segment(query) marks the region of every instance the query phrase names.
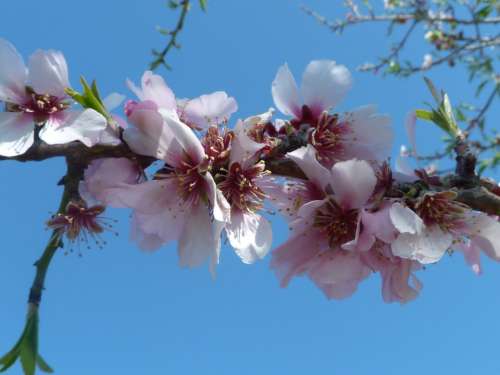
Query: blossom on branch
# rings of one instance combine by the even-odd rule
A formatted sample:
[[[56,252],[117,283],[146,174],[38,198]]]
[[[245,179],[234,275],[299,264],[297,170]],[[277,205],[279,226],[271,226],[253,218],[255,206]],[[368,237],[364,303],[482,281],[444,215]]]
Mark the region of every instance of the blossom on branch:
[[[61,52],[52,50],[46,51],[39,50],[32,54],[26,67],[22,58],[12,44],[5,40],[0,38],[0,101],[4,102],[6,111],[0,113],[0,155],[9,157],[23,154],[31,147],[35,140],[35,131],[46,144],[63,144],[78,140],[88,147],[98,144],[107,128],[107,121],[104,116],[92,109],[76,110],[70,110],[71,101],[65,90],[70,87],[66,61]]]

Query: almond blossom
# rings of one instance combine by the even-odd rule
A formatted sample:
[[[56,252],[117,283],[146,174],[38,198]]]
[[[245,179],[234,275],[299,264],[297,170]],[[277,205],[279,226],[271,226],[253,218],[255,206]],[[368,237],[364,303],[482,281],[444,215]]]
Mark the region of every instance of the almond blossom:
[[[375,106],[366,106],[341,114],[330,114],[329,110],[337,105],[343,98],[352,85],[352,78],[346,67],[339,65],[329,59],[310,62],[304,73],[300,93],[293,77],[286,64],[280,68],[272,85],[272,93],[275,104],[282,113],[293,117],[290,123],[298,134],[304,134],[304,141],[310,143],[315,147],[318,159],[322,164],[329,168],[336,162],[355,158],[366,160],[384,161],[389,155],[393,139],[393,134],[388,116],[377,114]]]
[[[22,58],[12,44],[5,40],[0,38],[0,101],[4,101],[6,112],[0,112],[0,155],[10,157],[20,155],[26,152],[34,142],[35,127],[40,127],[39,138],[48,144],[62,144],[74,141],[80,141],[88,147],[98,144],[107,128],[107,121],[104,116],[92,109],[77,111],[70,110],[71,100],[64,90],[69,87],[68,70],[66,62],[61,52],[51,50],[45,51],[39,50],[32,54],[26,68]]]
[[[133,82],[127,79],[127,85],[142,102],[154,101],[159,108],[174,113],[187,125],[195,129],[206,129],[210,126],[215,126],[227,121],[230,117],[237,109],[237,104],[234,98],[228,96],[225,92],[219,91],[192,99],[181,99],[177,100],[172,90],[170,89],[161,76],[157,75],[150,71],[146,71],[141,78],[141,88],[137,87]],[[129,106],[135,104],[132,101]]]
[[[397,202],[392,206],[390,212],[391,220],[399,233],[398,237],[391,245],[394,254],[403,258],[415,260],[423,264],[434,263],[440,260],[446,252],[452,250],[455,245],[461,250],[465,244],[466,258],[479,274],[478,261],[478,253],[479,249],[492,259],[500,261],[500,224],[497,219],[471,209],[467,206],[455,201],[456,193],[452,191],[435,192],[426,193],[418,199],[413,209]]]
[[[329,60],[317,60],[309,63],[303,75],[300,91],[292,74],[289,69],[287,64],[280,67],[272,84],[272,94],[276,107],[285,115],[292,116],[295,121],[301,123],[316,123],[323,111],[328,111],[339,103],[343,98],[352,85],[352,78],[348,69],[342,65],[337,65],[335,61]]]
[[[376,184],[375,174],[369,165],[362,161],[350,161],[338,163],[329,171],[320,165],[314,157],[314,150],[310,147],[294,151],[289,156],[293,158],[306,174],[308,178],[320,191],[324,192],[322,199],[305,202],[298,211],[296,219],[290,223],[292,230],[292,237],[273,252],[271,265],[281,280],[281,285],[286,287],[293,276],[307,274],[329,298],[345,298],[355,291],[359,282],[368,277],[371,272],[369,267],[364,264],[358,251],[353,251],[359,231],[359,219],[360,211],[369,199]],[[326,193],[331,189],[331,194]]]
[[[156,173],[154,179],[142,183],[116,187],[105,200],[109,203],[118,206],[125,206],[133,209],[132,228],[132,239],[138,243],[140,247],[146,250],[153,250],[171,241],[178,240],[178,250],[181,266],[195,267],[210,259],[210,268],[214,274],[220,251],[220,234],[230,217],[229,205],[219,189],[210,173],[211,163],[200,141],[189,127],[181,122],[176,116],[157,108],[153,102],[144,102],[138,104],[129,115],[129,120],[133,126],[126,129],[124,135],[130,147],[138,153],[155,157],[165,162],[165,167]],[[132,130],[133,136],[126,136]]]

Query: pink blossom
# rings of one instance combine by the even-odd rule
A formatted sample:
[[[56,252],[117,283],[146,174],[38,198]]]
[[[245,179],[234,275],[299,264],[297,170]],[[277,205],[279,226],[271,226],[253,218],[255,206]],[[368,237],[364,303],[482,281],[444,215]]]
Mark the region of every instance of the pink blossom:
[[[157,75],[150,71],[146,71],[143,75],[141,81],[141,88],[137,87],[129,79],[127,82],[128,86],[142,102],[154,102],[159,110],[169,112],[172,117],[175,114],[182,122],[191,127],[197,129],[206,129],[210,126],[214,126],[228,121],[230,117],[237,109],[237,104],[234,98],[228,96],[225,92],[219,91],[192,99],[183,99],[177,100],[172,90],[170,89],[161,76]],[[134,106],[129,104],[127,115],[131,114],[131,110]]]
[[[165,162],[165,167],[156,173],[153,180],[140,183],[116,186],[111,190],[107,189],[101,194],[105,203],[121,207],[129,207],[133,209],[132,227],[132,239],[138,243],[140,247],[146,250],[153,250],[168,242],[177,240],[179,257],[181,266],[195,267],[210,259],[210,268],[213,274],[219,259],[220,247],[220,234],[230,219],[230,206],[217,186],[210,172],[211,162],[202,144],[190,128],[178,120],[176,114],[157,107],[157,103],[149,100],[136,104],[128,119],[133,125],[124,130],[124,138],[132,149],[137,153],[155,157]]]
[[[349,71],[344,65],[337,65],[334,61],[328,60],[317,60],[309,63],[303,75],[300,93],[294,78],[286,64],[280,67],[274,80],[272,86],[272,94],[276,106],[283,114],[294,117],[297,120],[305,121],[311,119],[317,119],[323,111],[327,111],[338,104],[343,98],[352,85],[352,79]]]
[[[500,223],[495,219],[483,213],[475,211],[466,206],[455,201],[456,193],[448,191],[437,193],[427,193],[418,200],[413,210],[397,202],[391,207],[390,214],[391,220],[399,233],[395,241],[391,244],[393,254],[403,258],[415,260],[423,264],[438,262],[447,251],[452,250],[457,244],[459,249],[464,250],[463,243],[470,264],[472,258],[477,259],[477,252],[479,248],[492,259],[500,261],[500,239],[498,235],[500,228]]]
[[[366,250],[364,242],[364,236],[360,236],[362,213],[374,191],[377,181],[374,171],[367,162],[356,160],[340,162],[334,165],[330,171],[317,162],[312,145],[290,153],[289,156],[299,165],[316,189],[323,192],[323,199],[304,201],[296,213],[296,219],[291,221],[292,236],[273,252],[271,265],[281,280],[281,286],[286,287],[292,277],[305,274],[318,285],[329,298],[344,298],[352,294],[356,289],[358,284],[370,274],[371,270],[363,261],[361,255]]]
[[[389,303],[393,302],[406,303],[416,298],[422,288],[422,284],[414,274],[414,271],[421,269],[421,265],[417,262],[395,256],[392,254],[390,246],[386,243],[378,241],[372,250],[363,254],[363,261],[375,272],[380,273],[382,280],[382,295],[385,302]]]
[[[108,125],[106,118],[92,109],[86,109],[82,111],[69,111],[71,102],[65,92],[66,88],[70,87],[66,62],[61,52],[51,50],[47,51],[37,50],[30,58],[26,69],[22,58],[12,44],[0,38],[0,101],[6,102],[6,112],[0,112],[0,155],[9,157],[23,154],[30,148],[34,141],[35,126],[40,126],[39,137],[48,144],[61,144],[75,141],[79,141],[89,147],[99,143]]]

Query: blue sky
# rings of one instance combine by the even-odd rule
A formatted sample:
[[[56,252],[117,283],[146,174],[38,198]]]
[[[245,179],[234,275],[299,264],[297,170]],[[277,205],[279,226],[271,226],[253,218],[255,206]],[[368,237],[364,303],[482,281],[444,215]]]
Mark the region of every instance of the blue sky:
[[[500,265],[485,260],[484,275],[477,278],[465,265],[459,253],[418,274],[425,286],[420,298],[406,306],[382,303],[379,277],[371,277],[352,298],[340,302],[328,301],[307,279],[297,279],[283,291],[265,261],[252,266],[242,265],[228,247],[224,248],[216,282],[212,281],[206,268],[187,270],[178,268],[175,247],[170,245],[153,254],[144,254],[128,241],[128,211],[109,210],[106,215],[118,219],[119,238],[109,237],[109,246],[102,250],[83,250],[83,257],[57,255],[50,269],[41,312],[41,352],[59,374],[85,375],[92,374],[329,374],[350,375],[373,374],[499,374],[498,340],[500,327],[497,321],[500,308]],[[389,44],[382,29],[362,26],[338,38],[299,11],[299,1],[219,1],[209,1],[208,15],[194,9],[180,38],[183,48],[170,56],[173,71],[160,70],[179,97],[191,97],[221,89],[238,99],[240,117],[262,112],[272,105],[270,86],[278,67],[286,61],[298,76],[310,59],[332,58],[352,69],[386,50]],[[175,20],[162,1],[77,1],[50,0],[5,2],[1,11],[2,36],[13,42],[25,57],[37,48],[62,49],[68,60],[72,82],[77,86],[79,74],[97,79],[103,92],[118,91],[129,95],[123,81],[128,77],[137,80],[148,64],[152,47],[160,47],[163,39],[154,29],[155,25],[171,26]],[[34,272],[33,261],[38,257],[49,235],[42,224],[57,207],[60,191],[56,183],[65,171],[61,159],[38,163],[2,162],[0,192],[3,200],[0,224],[3,239],[0,254],[0,352],[9,349],[22,329],[28,291]],[[404,140],[403,121],[406,113],[430,99],[421,77],[399,80],[354,72],[355,85],[339,111],[370,103],[378,103],[380,111],[392,115],[397,138],[394,152]],[[470,99],[472,91],[462,71],[443,68],[429,74],[438,86],[445,87],[452,98]],[[432,151],[439,147],[441,133],[427,124],[417,124],[421,151]],[[341,14],[341,1],[302,0],[307,4],[331,16]],[[275,217],[275,245],[283,241],[287,234],[282,221]],[[419,40],[411,53],[420,59],[425,49]],[[19,366],[9,373],[21,374]]]

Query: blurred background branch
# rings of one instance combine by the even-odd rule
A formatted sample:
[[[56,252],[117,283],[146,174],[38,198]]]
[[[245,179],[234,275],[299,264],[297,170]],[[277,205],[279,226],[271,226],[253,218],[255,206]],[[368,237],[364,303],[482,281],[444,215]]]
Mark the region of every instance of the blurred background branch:
[[[473,104],[463,102],[455,107],[455,116],[475,152],[481,156],[479,166],[480,173],[489,168],[494,168],[500,165],[500,137],[495,120],[486,126],[487,112],[497,103],[500,96],[500,71],[498,67],[500,39],[500,0],[386,0],[382,1],[356,0],[347,0],[343,2],[346,10],[345,18],[331,20],[306,6],[302,7],[303,11],[321,24],[337,34],[341,34],[348,28],[367,23],[385,25],[388,38],[392,38],[392,47],[375,62],[366,62],[357,69],[365,72],[380,73],[404,78],[420,72],[425,72],[442,65],[451,67],[461,66],[467,71],[470,84],[477,102]],[[424,39],[428,46],[428,52],[418,61],[408,57],[414,50],[414,36]],[[448,157],[453,158],[453,139],[444,148],[431,155],[420,156],[421,160],[433,161]]]
[[[179,35],[183,29],[187,15],[191,7],[191,0],[169,0],[167,4],[170,9],[174,11],[179,11],[179,15],[175,27],[171,30],[157,27],[158,32],[167,38],[167,42],[164,48],[160,50],[153,49],[152,52],[154,58],[150,64],[150,70],[156,70],[159,66],[163,66],[170,71],[171,67],[166,61],[167,55],[174,49],[178,49],[182,48],[178,40]],[[202,10],[206,12],[207,0],[198,0],[199,5]]]

